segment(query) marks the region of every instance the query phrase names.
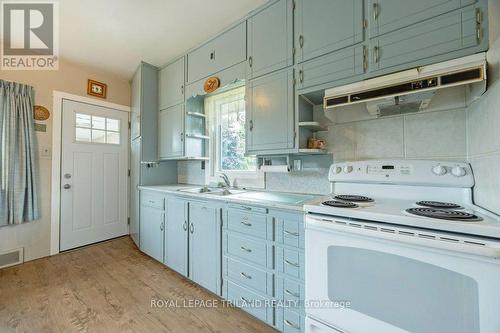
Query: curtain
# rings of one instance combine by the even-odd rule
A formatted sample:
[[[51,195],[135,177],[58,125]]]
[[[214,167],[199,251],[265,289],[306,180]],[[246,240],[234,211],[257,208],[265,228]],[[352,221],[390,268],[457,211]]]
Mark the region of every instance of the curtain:
[[[31,86],[0,80],[0,226],[18,224],[35,220],[39,218],[39,209],[37,193],[38,179],[37,150],[36,140],[34,129],[33,109],[34,105],[34,92]]]

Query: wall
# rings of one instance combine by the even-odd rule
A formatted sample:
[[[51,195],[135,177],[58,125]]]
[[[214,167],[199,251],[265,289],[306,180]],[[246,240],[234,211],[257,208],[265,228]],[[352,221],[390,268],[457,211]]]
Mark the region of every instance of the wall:
[[[130,105],[130,86],[128,79],[107,74],[89,67],[77,64],[61,61],[58,71],[0,71],[0,79],[18,82],[34,86],[35,92],[35,104],[45,106],[52,112],[52,92],[55,90],[79,95],[86,96],[87,79],[92,79],[106,83],[108,87],[108,96],[106,101],[124,105]],[[20,225],[0,227],[0,252],[24,246],[25,260],[30,260],[49,255],[50,251],[50,209],[51,177],[51,156],[40,157],[39,163],[40,173],[40,195],[41,219],[33,222]],[[47,132],[37,132],[37,137],[39,149],[52,146],[52,117],[46,121],[41,123],[47,124]]]

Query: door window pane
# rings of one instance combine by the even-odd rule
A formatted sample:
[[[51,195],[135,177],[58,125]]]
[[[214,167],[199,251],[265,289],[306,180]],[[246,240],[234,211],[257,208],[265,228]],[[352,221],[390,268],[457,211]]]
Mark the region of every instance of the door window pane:
[[[78,142],[90,143],[109,144],[120,144],[120,120],[111,118],[96,116],[80,113],[75,113],[75,141]]]

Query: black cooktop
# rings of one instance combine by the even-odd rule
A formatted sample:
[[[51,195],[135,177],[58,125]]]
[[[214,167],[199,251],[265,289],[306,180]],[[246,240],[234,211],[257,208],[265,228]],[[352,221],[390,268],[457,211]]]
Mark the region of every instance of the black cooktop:
[[[481,221],[481,218],[473,214],[463,211],[459,211],[447,209],[423,208],[411,208],[406,210],[408,213],[419,216],[439,219],[455,221],[466,222],[472,222]]]
[[[459,205],[458,204],[445,202],[433,201],[420,201],[416,203],[417,205],[431,208],[442,209],[460,209],[463,207]]]
[[[352,202],[341,201],[337,200],[329,200],[322,203],[322,204],[327,206],[339,208],[357,208],[358,206],[358,205]]]
[[[352,202],[361,202],[359,203],[366,202],[372,202],[374,201],[372,198],[364,196],[356,195],[337,195],[333,197],[335,199]]]

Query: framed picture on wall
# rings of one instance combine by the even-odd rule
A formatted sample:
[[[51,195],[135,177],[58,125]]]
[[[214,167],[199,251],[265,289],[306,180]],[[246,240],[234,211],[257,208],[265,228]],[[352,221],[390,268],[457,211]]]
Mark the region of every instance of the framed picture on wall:
[[[106,98],[107,94],[107,85],[103,83],[94,80],[88,79],[87,92],[87,94],[93,96],[102,98]]]

